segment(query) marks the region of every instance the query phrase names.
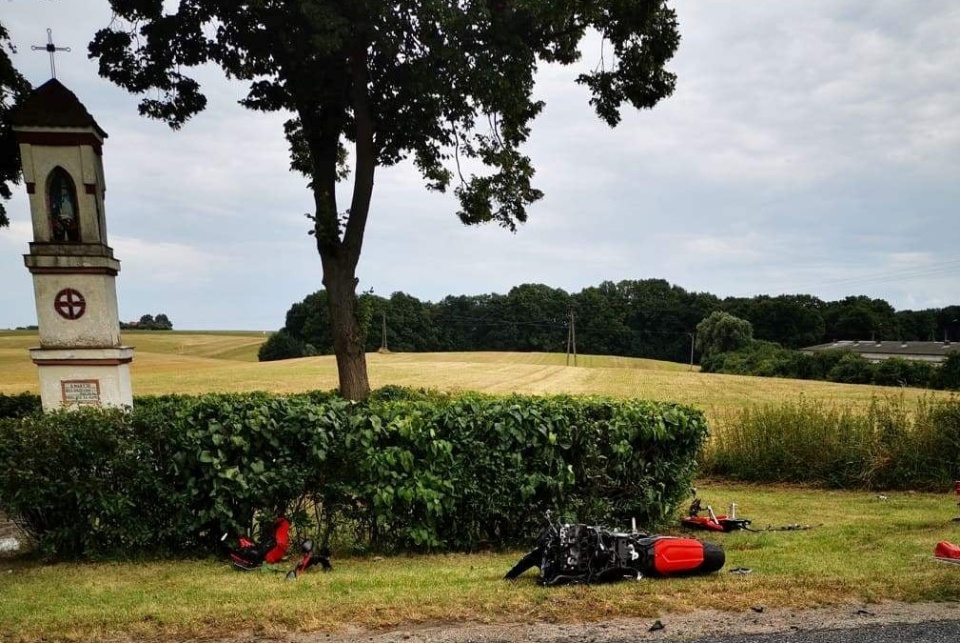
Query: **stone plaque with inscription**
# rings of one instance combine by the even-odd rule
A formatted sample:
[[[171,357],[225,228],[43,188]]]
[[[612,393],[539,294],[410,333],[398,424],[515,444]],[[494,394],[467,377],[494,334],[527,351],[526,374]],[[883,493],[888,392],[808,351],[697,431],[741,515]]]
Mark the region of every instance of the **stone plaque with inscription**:
[[[72,405],[98,405],[101,403],[100,392],[100,384],[99,380],[61,380],[62,398],[62,403],[67,406]]]

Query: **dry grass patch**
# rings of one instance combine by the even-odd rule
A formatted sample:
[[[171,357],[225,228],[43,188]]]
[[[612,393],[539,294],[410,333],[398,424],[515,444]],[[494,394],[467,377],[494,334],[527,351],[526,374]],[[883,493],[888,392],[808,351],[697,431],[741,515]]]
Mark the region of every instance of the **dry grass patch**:
[[[875,395],[902,394],[909,404],[926,395],[938,397],[947,393],[823,382],[699,373],[682,364],[633,358],[579,355],[577,367],[566,367],[564,354],[491,352],[470,353],[369,353],[367,357],[371,385],[376,388],[389,384],[452,391],[468,390],[495,393],[551,394],[592,394],[680,402],[705,410],[712,421],[746,406],[796,400],[800,395],[827,405],[867,405]],[[326,356],[262,363],[256,362],[256,351],[267,336],[256,332],[171,332],[124,331],[123,341],[137,348],[131,372],[135,394],[234,392],[261,390],[282,393],[334,389],[338,382],[334,356]],[[0,332],[0,394],[38,390],[36,372],[25,349],[38,344],[36,332]]]
[[[256,362],[258,349],[267,340],[268,334],[260,331],[232,331],[210,332],[175,331],[122,331],[122,339],[125,344],[133,346],[140,352],[190,356],[235,361]]]

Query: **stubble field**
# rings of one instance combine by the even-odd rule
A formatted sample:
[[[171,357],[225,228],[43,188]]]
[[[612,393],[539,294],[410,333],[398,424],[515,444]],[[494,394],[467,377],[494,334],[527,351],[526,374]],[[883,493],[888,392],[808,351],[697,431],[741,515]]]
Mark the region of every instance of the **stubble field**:
[[[680,402],[702,409],[714,421],[745,406],[795,400],[804,397],[825,405],[862,405],[879,395],[903,395],[907,403],[932,394],[928,391],[782,379],[704,374],[683,364],[633,358],[579,355],[574,366],[563,354],[478,352],[474,353],[371,353],[366,356],[372,388],[390,384],[447,391],[471,390],[492,393],[555,394],[593,394]],[[131,372],[135,394],[234,392],[261,390],[281,393],[334,389],[337,384],[336,364],[333,355],[262,363],[256,362],[257,349],[268,336],[261,332],[127,332],[123,333],[123,342],[136,348]],[[38,390],[36,370],[26,350],[38,344],[37,333],[21,331],[0,332],[0,393],[11,394]]]

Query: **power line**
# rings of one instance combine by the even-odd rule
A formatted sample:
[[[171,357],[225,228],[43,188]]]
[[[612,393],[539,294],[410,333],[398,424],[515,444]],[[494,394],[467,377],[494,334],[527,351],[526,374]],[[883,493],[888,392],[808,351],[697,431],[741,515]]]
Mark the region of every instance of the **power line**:
[[[926,277],[945,275],[953,273],[960,273],[960,260],[949,260],[951,261],[940,262],[925,267],[891,273],[876,273],[819,282],[819,284],[792,286],[788,289],[805,290],[813,290],[831,286],[854,286],[866,284],[884,283],[909,280]]]

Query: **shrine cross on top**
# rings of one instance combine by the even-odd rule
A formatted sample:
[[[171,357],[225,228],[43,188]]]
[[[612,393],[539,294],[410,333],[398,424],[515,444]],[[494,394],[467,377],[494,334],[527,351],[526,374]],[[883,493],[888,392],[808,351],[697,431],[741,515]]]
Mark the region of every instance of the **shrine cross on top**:
[[[72,50],[68,47],[56,47],[52,38],[52,30],[47,27],[48,43],[44,46],[39,46],[35,45],[30,48],[33,50],[45,50],[49,53],[50,59],[51,74],[52,78],[56,78],[55,55],[57,51],[62,51],[69,52]]]

